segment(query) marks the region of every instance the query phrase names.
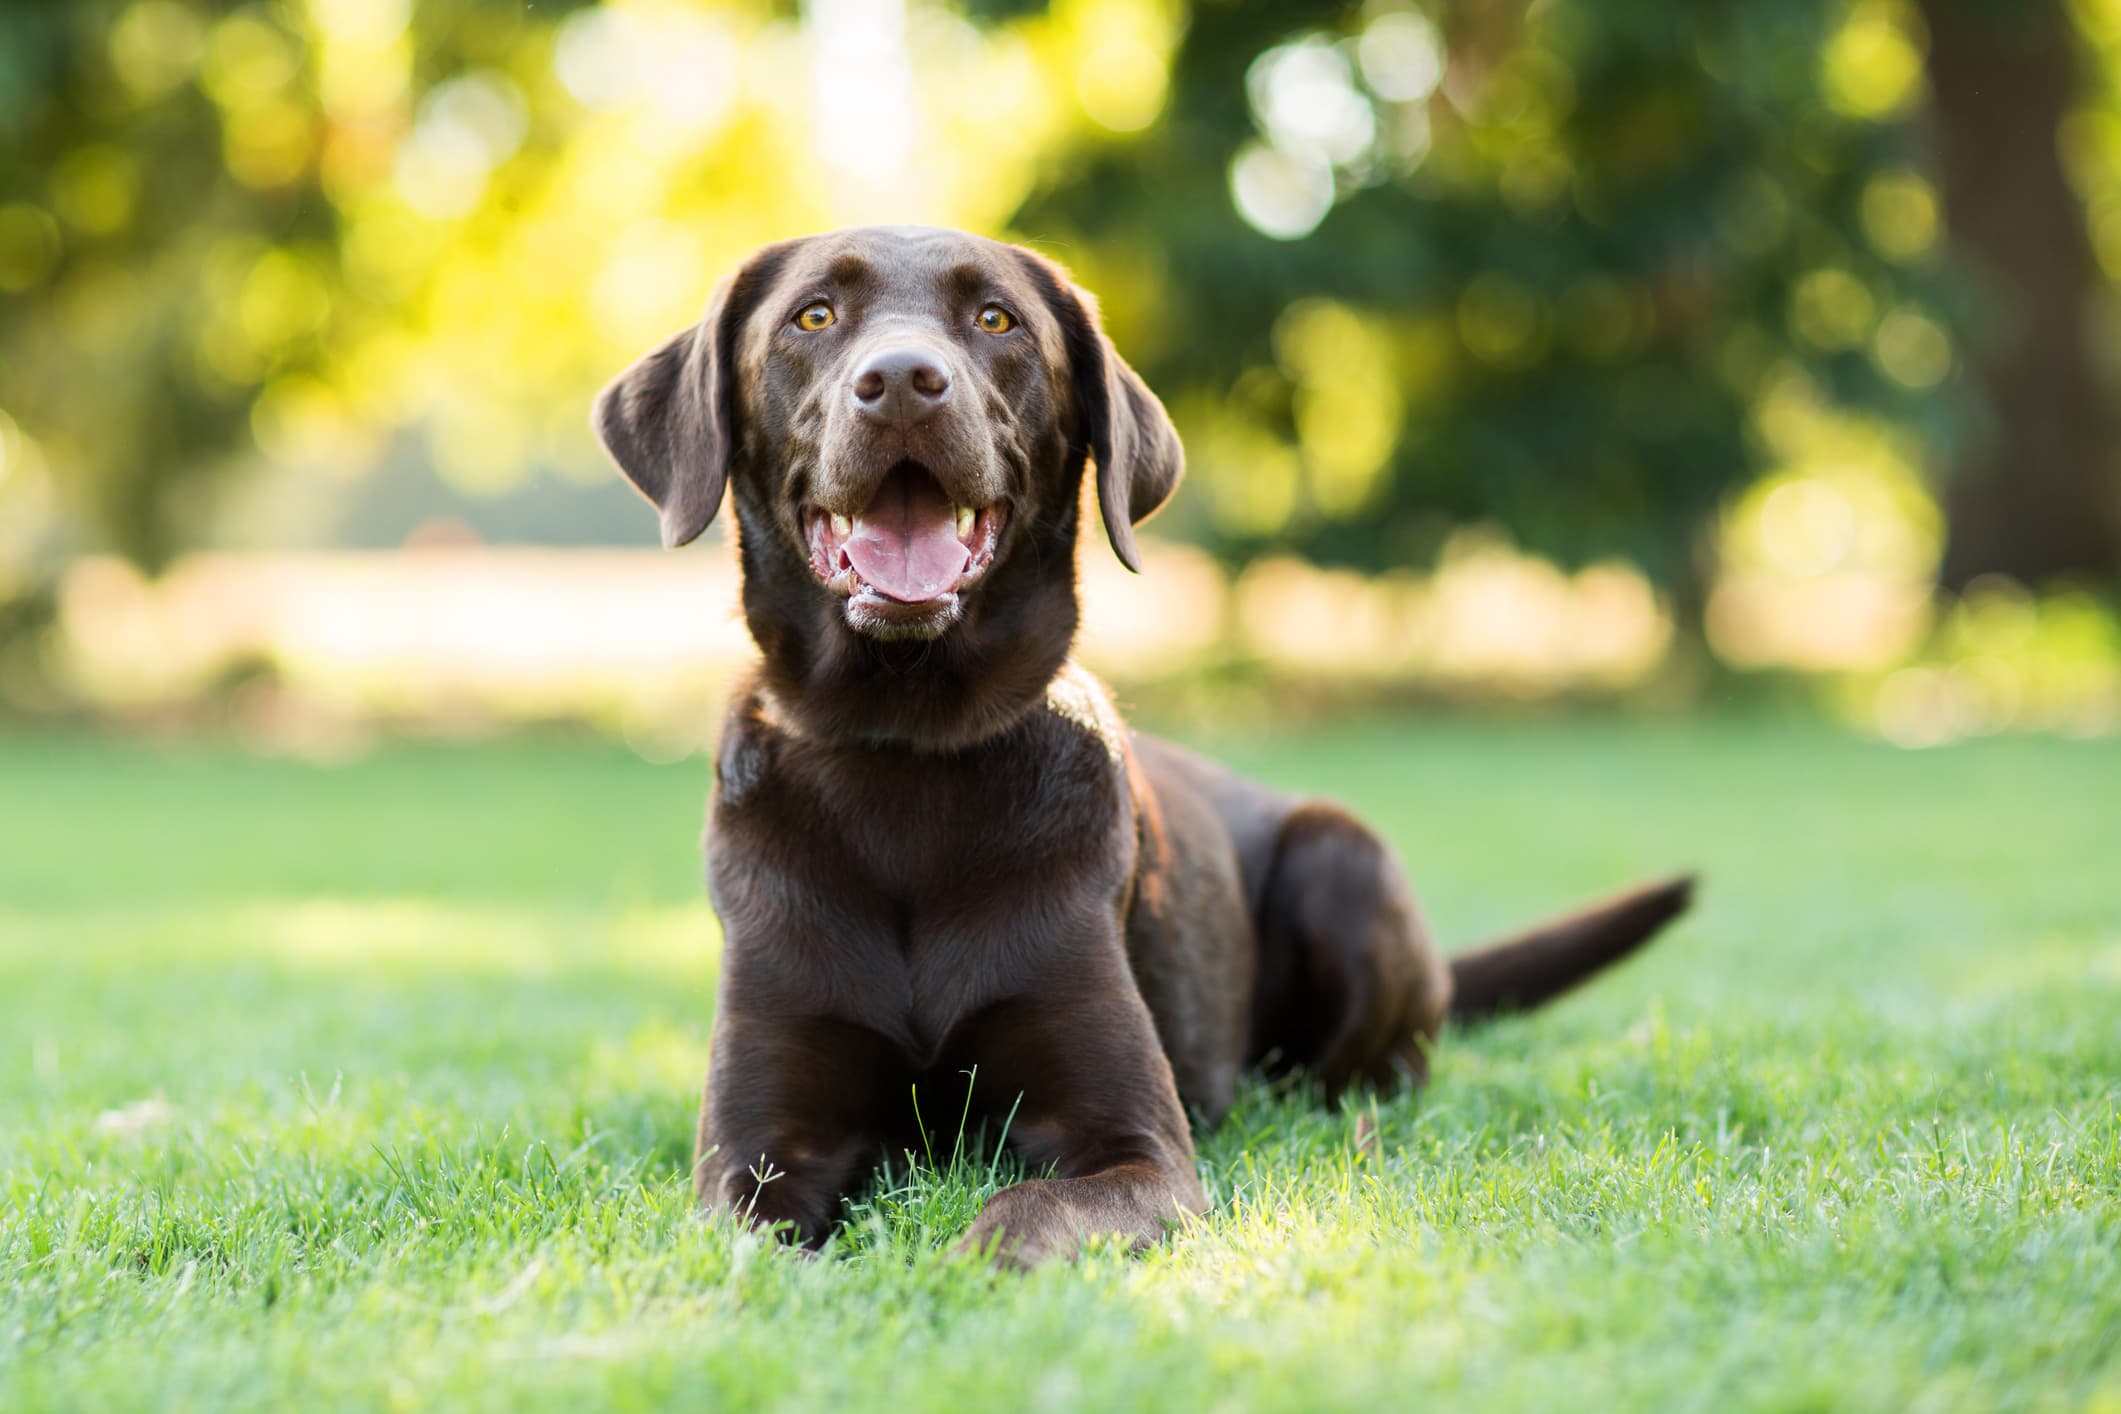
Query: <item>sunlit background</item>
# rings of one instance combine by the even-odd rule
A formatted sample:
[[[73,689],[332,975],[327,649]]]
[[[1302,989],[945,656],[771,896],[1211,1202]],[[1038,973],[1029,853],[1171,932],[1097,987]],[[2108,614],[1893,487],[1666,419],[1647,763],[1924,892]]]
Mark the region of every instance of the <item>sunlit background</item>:
[[[1143,578],[1087,554],[1085,655],[1138,701],[1201,720],[1379,703],[1618,699],[1672,709],[1796,695],[1909,748],[2013,729],[2097,734],[2121,729],[2121,457],[2121,0],[2019,6],[1831,0],[1698,8],[1649,0],[1251,5],[1111,1],[514,4],[424,0],[13,4],[0,13],[0,714],[157,730],[232,729],[264,748],[332,756],[394,731],[470,733],[553,720],[593,723],[659,759],[699,748],[721,686],[747,653],[725,541],[671,556],[587,432],[587,403],[604,378],[700,311],[715,280],[762,241],[855,222],[927,221],[1034,243],[1100,294],[1115,340],[1174,410],[1190,452],[1189,482],[1153,530]]]

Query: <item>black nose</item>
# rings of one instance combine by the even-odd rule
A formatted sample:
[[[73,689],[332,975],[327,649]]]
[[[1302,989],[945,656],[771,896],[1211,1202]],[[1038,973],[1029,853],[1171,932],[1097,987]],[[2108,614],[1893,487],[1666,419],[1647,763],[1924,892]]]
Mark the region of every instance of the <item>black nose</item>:
[[[942,359],[933,351],[914,344],[883,349],[862,361],[852,385],[857,407],[867,416],[899,424],[918,422],[939,409],[949,398],[952,382]]]

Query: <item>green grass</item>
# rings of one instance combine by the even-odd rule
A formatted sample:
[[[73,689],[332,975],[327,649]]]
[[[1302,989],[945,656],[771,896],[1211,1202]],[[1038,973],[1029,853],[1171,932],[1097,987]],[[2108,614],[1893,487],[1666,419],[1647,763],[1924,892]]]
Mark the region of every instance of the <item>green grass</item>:
[[[1699,911],[1635,965],[1543,1014],[1446,1040],[1430,1091],[1374,1106],[1375,1146],[1358,1142],[1359,1119],[1255,1089],[1202,1150],[1213,1215],[1169,1249],[1000,1279],[940,1255],[999,1176],[970,1162],[880,1182],[824,1260],[806,1260],[691,1214],[684,1175],[711,1005],[716,933],[696,880],[704,766],[652,767],[606,748],[534,743],[394,751],[338,769],[81,739],[0,739],[0,1408],[640,1405],[939,1408],[2121,1407],[2121,744],[2011,740],[1910,755],[1789,724],[1401,722],[1228,750],[1248,770],[1341,797],[1378,822],[1403,853],[1442,936],[1456,945],[1644,874],[1694,864],[1707,876]]]

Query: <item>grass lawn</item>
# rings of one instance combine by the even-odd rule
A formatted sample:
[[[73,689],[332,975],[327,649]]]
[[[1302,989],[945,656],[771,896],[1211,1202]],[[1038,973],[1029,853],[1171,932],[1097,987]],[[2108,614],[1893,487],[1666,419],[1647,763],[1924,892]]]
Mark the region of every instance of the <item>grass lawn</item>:
[[[1229,747],[1221,754],[1269,778],[1338,796],[1381,824],[1405,857],[1441,934],[1456,946],[1639,876],[1693,864],[1707,879],[1698,911],[1636,964],[1545,1013],[1447,1039],[1430,1091],[1374,1106],[1375,1147],[1357,1143],[1358,1120],[1256,1088],[1201,1150],[1213,1216],[1169,1249],[1001,1279],[940,1255],[1001,1175],[969,1161],[883,1179],[822,1261],[692,1218],[685,1172],[711,1006],[716,933],[697,881],[705,765],[651,766],[609,748],[534,742],[395,750],[337,769],[74,738],[0,739],[0,1408],[637,1405],[947,1408],[2121,1407],[2121,742],[1993,741],[1913,755],[1786,723],[1401,722]]]

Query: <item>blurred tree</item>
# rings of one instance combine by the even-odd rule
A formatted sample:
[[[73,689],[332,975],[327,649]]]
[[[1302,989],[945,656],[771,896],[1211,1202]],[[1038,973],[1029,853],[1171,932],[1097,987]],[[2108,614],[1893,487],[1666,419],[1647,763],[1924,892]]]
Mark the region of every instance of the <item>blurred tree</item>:
[[[67,5],[0,5],[0,423],[52,502],[79,528],[76,539],[154,570],[210,529],[216,484],[275,447],[289,448],[311,473],[332,457],[374,452],[373,433],[333,402],[328,386],[400,316],[399,291],[376,279],[375,230],[361,249],[356,221],[420,154],[404,159],[422,98],[459,110],[457,163],[433,162],[409,179],[480,197],[486,182],[476,141],[524,124],[521,101],[490,80],[450,84],[489,65],[547,59],[540,43],[572,3],[527,10],[451,0],[314,0],[211,7],[182,0],[89,0]],[[418,230],[398,230],[396,256],[422,256]],[[299,435],[328,421],[339,445]]]
[[[1371,568],[1426,560],[1459,525],[1487,520],[1564,561],[1623,555],[1694,604],[1705,534],[1734,487],[1791,458],[1793,408],[1839,408],[1935,432],[1954,351],[1934,192],[1918,161],[1922,22],[1910,0],[1811,0],[1676,7],[1653,0],[1364,1],[987,0],[906,8],[892,61],[853,51],[777,0],[502,7],[471,0],[89,0],[66,6],[0,0],[0,602],[15,594],[33,528],[62,505],[92,543],[153,566],[206,532],[213,491],[238,467],[270,463],[291,481],[367,467],[401,430],[467,495],[504,491],[540,465],[608,476],[583,430],[582,405],[600,375],[697,311],[713,278],[756,242],[917,201],[935,218],[1038,237],[1103,295],[1116,335],[1181,418],[1198,476],[1170,526],[1235,555],[1272,545]],[[915,161],[871,171],[892,133]]]
[[[12,4],[0,10],[0,396],[58,501],[92,528],[90,536],[147,565],[160,564],[184,538],[187,504],[245,427],[249,396],[271,363],[312,347],[330,312],[324,277],[333,228],[310,167],[314,113],[287,96],[302,62],[300,47],[262,11],[239,27],[212,31],[195,11],[176,4],[122,6],[92,1],[73,5]],[[261,360],[221,335],[265,252],[283,242],[289,251],[252,290],[248,314],[275,346]],[[223,106],[253,104],[247,132],[224,131]]]
[[[1465,3],[1444,8],[1313,2],[1270,6],[1206,3],[1196,7],[1175,62],[1168,113],[1137,142],[1058,173],[1018,219],[1024,229],[1077,232],[1146,299],[1152,314],[1123,331],[1179,413],[1210,488],[1201,533],[1233,551],[1273,543],[1368,568],[1430,557],[1454,525],[1491,519],[1535,550],[1569,561],[1629,557],[1690,602],[1700,581],[1700,532],[1720,502],[1771,454],[1748,429],[1747,406],[1768,380],[1806,379],[1839,402],[1925,422],[1950,348],[1924,301],[1933,294],[1930,190],[1914,170],[1906,115],[1920,98],[1920,63],[1901,7],[1814,0],[1755,5]]]
[[[1979,304],[1966,372],[1981,411],[1943,491],[1949,526],[1942,574],[1953,588],[1992,571],[2032,585],[2066,574],[2121,579],[2121,385],[2097,368],[2093,330],[2105,283],[2091,247],[2085,211],[2064,170],[2059,135],[2082,95],[2083,59],[2072,24],[2059,0],[1924,0],[1937,156],[1950,241],[1976,283]]]

